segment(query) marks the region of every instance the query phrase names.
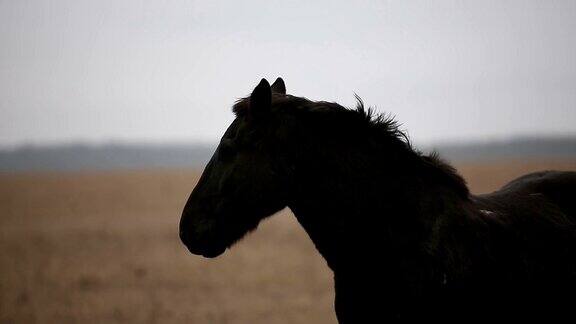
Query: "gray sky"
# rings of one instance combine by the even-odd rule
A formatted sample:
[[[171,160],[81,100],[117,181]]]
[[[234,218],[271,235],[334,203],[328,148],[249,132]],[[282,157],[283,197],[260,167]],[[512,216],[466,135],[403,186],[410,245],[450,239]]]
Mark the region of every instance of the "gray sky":
[[[380,111],[395,114],[417,144],[472,139],[484,140],[521,135],[547,135],[576,134],[576,1],[485,1],[174,1],[0,0],[0,147],[83,141],[93,142],[126,141],[216,141],[233,118],[230,108],[235,99],[249,93],[262,77],[272,80],[278,76],[284,77],[289,93],[317,100],[335,101],[347,106],[354,105],[353,92]]]

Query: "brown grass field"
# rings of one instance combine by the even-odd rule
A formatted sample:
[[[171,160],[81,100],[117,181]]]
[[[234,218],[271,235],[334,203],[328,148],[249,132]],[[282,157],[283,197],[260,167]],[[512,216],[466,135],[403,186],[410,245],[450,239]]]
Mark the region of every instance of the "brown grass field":
[[[219,258],[210,260],[190,255],[179,241],[177,231],[180,212],[198,176],[197,172],[186,170],[155,170],[101,172],[0,174],[0,323],[289,323],[335,323],[331,273],[288,209],[263,222],[257,230]],[[475,193],[490,192],[517,176],[531,171],[547,169],[576,170],[576,161],[523,162],[457,165]]]

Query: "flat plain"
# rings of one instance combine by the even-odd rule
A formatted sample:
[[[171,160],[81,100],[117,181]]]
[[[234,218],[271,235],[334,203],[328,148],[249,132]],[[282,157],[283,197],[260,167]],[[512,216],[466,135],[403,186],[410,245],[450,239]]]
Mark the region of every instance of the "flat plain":
[[[0,323],[314,323],[335,323],[331,272],[289,210],[285,210],[264,221],[259,228],[218,258],[209,260],[189,254],[178,239],[178,222],[182,208],[199,175],[197,170],[142,170],[131,171],[0,174]],[[576,170],[576,161],[506,161],[486,163],[463,163],[456,165],[474,193],[490,192],[516,177],[528,172],[547,169]]]

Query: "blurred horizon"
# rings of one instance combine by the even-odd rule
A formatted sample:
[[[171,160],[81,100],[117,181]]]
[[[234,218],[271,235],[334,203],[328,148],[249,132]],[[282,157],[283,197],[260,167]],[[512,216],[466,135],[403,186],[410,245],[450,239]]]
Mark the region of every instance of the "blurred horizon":
[[[0,148],[8,149],[27,145],[42,146],[66,143],[151,142],[216,142],[233,118],[230,108],[235,99],[247,95],[262,77],[273,80],[280,75],[285,79],[288,93],[316,100],[334,101],[348,107],[355,106],[353,92],[358,93],[368,105],[396,116],[416,144],[427,145],[442,142],[490,141],[521,137],[576,137],[576,25],[576,2],[570,0],[548,1],[378,1],[253,1],[249,2],[199,1],[114,1],[25,0],[0,2]]]
[[[0,152],[6,152],[30,149],[47,149],[78,146],[85,147],[128,146],[147,146],[178,145],[216,148],[220,140],[220,136],[212,139],[203,139],[179,138],[175,139],[157,138],[113,138],[100,139],[100,140],[76,138],[71,138],[66,140],[48,141],[24,141],[16,143],[4,144],[0,143]],[[458,138],[458,137],[429,141],[424,140],[420,141],[414,140],[409,131],[401,127],[415,147],[421,147],[425,149],[430,149],[440,146],[469,146],[473,147],[479,145],[514,142],[521,141],[576,141],[576,132],[556,133],[553,132],[541,134],[531,133],[506,136],[490,136],[466,138]],[[226,129],[224,128],[221,135],[223,135]]]
[[[4,150],[0,149],[0,172],[45,171],[85,171],[96,170],[101,171],[147,169],[159,168],[164,169],[202,169],[211,157],[217,145],[217,142],[128,142],[124,141],[94,144],[78,142],[58,145],[22,146]],[[503,162],[522,161],[576,161],[576,137],[518,137],[504,140],[488,140],[472,142],[446,142],[427,145],[412,144],[414,148],[427,154],[434,151],[450,163],[471,162],[489,163],[497,161]]]

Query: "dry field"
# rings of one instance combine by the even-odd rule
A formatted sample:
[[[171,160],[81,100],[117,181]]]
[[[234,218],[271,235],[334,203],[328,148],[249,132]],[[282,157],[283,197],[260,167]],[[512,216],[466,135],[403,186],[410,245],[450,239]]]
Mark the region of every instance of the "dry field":
[[[116,322],[167,323],[335,323],[331,273],[289,211],[284,211],[261,224],[260,228],[218,259],[208,260],[188,254],[178,240],[177,227],[181,209],[198,176],[197,172],[182,170],[157,170],[96,173],[24,174],[0,174],[0,323],[112,323]],[[518,162],[458,165],[475,193],[487,192],[526,172],[545,169],[576,170],[576,161]]]

